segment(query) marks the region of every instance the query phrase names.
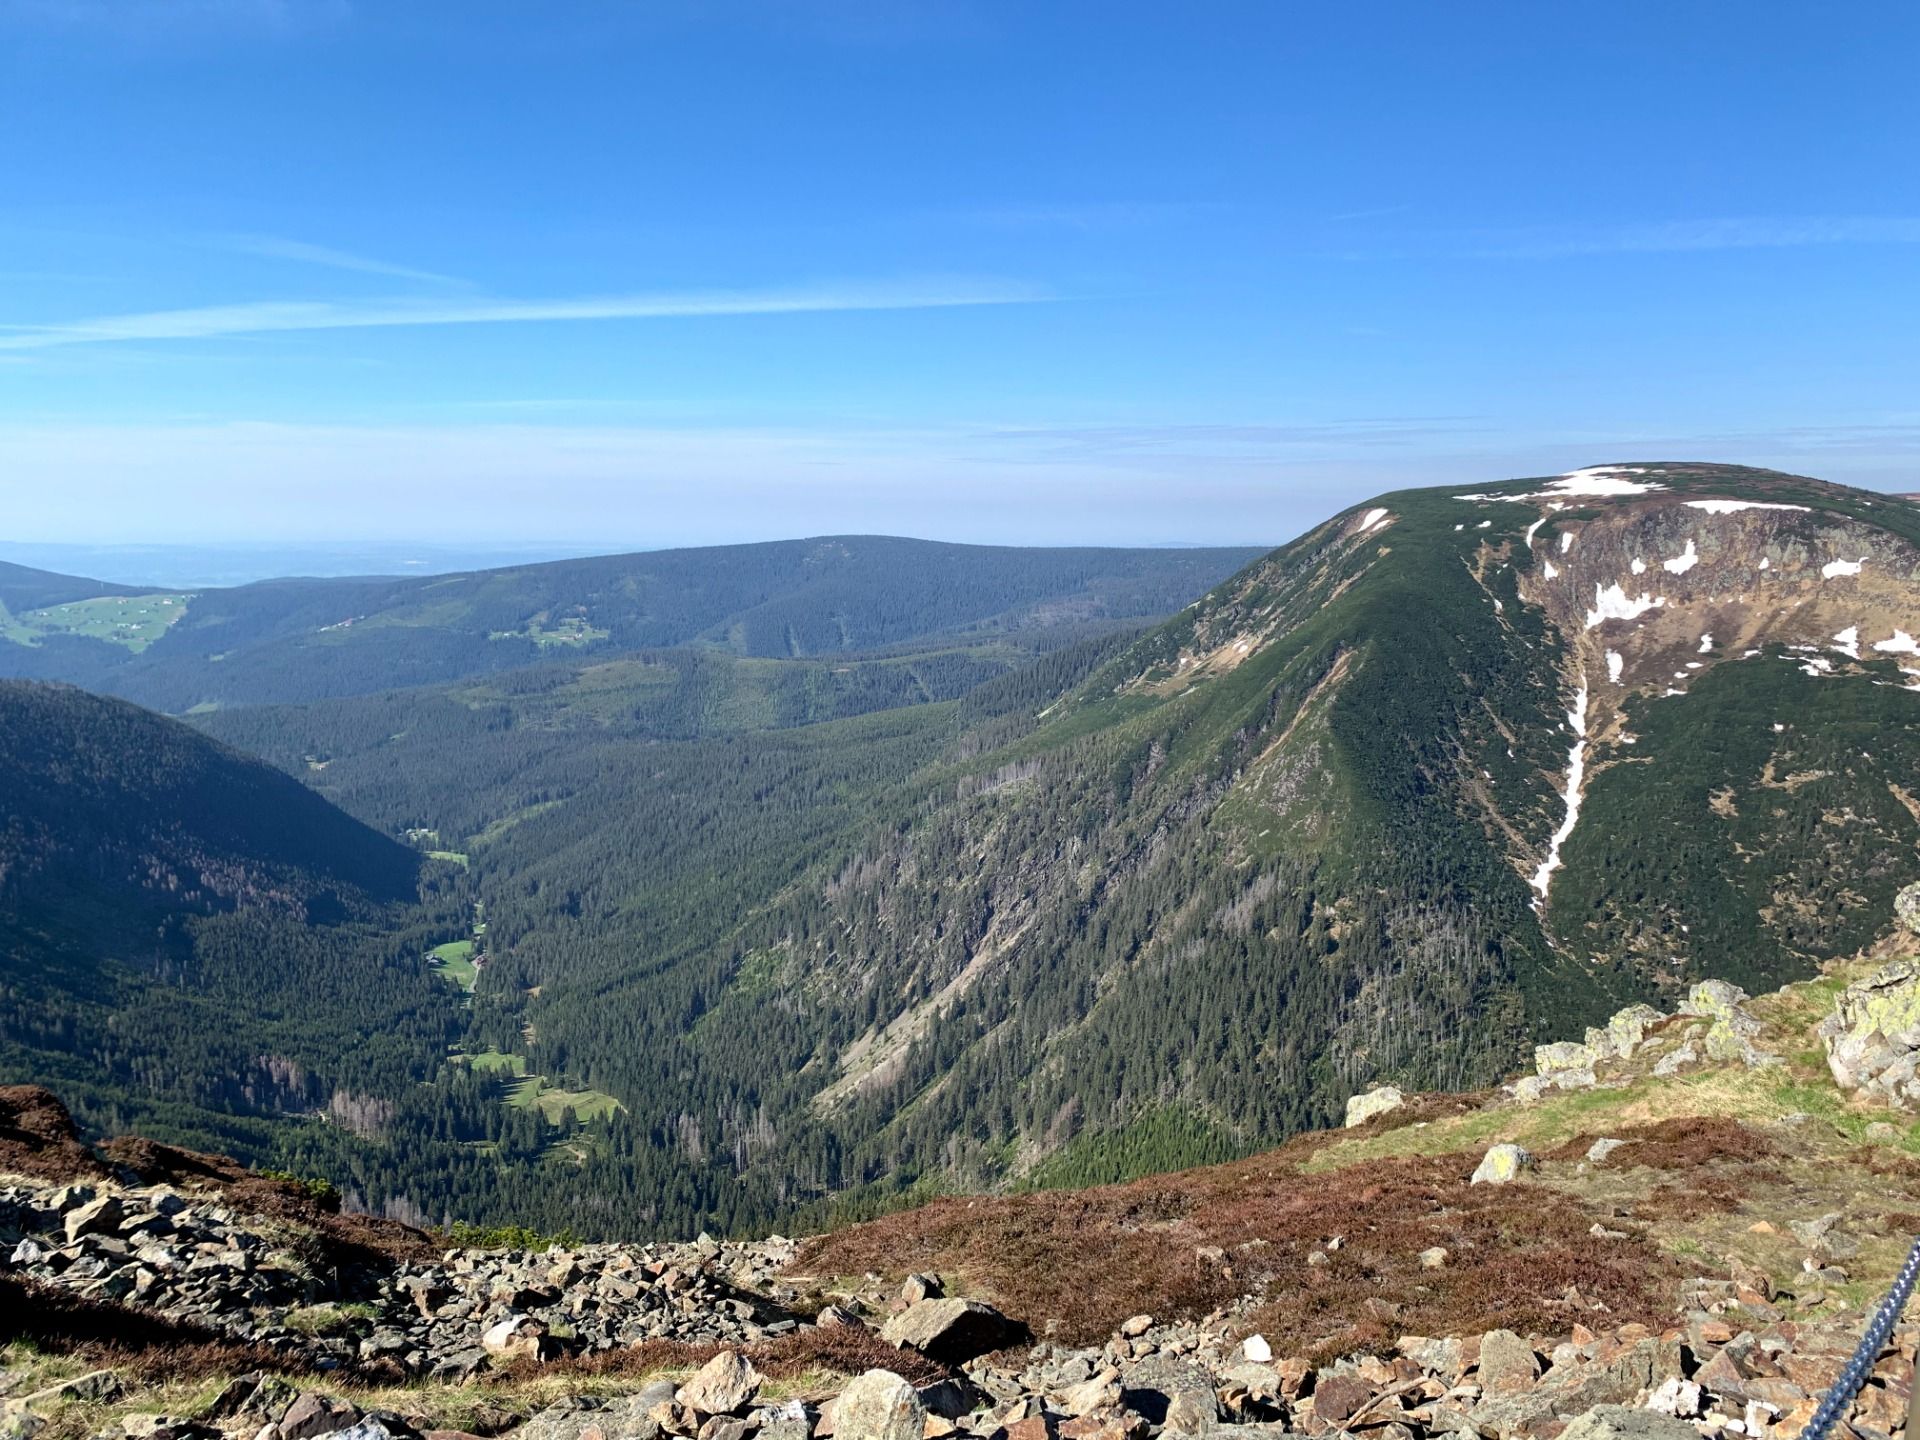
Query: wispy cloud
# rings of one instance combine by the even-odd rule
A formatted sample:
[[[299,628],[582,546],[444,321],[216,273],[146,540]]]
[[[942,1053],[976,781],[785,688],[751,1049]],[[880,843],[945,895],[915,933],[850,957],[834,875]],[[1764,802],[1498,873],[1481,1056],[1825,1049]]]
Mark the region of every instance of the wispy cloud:
[[[233,234],[206,236],[204,242],[218,248],[241,253],[346,271],[446,285],[461,285],[468,283],[459,278],[365,256],[327,246],[269,235]]]
[[[919,284],[855,284],[773,291],[691,292],[535,300],[483,299],[452,301],[398,299],[355,303],[273,301],[105,316],[56,325],[0,327],[0,351],[35,350],[74,345],[132,341],[193,340],[264,333],[425,326],[737,316],[918,309],[1034,303],[1053,298],[1037,287],[987,280],[954,280]]]
[[[1813,217],[1730,217],[1619,225],[1600,224],[1588,227],[1541,227],[1482,234],[1476,247],[1480,254],[1500,258],[1545,258],[1597,254],[1658,253],[1843,245],[1920,245],[1920,217]]]

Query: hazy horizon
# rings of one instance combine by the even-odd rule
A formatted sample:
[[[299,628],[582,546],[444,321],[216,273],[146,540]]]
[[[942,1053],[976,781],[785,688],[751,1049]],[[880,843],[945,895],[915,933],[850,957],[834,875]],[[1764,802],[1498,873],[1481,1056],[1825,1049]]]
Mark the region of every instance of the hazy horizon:
[[[1874,488],[1915,490],[1920,438],[1910,379],[1920,221],[1906,62],[1920,44],[1920,11],[1876,2],[1846,12],[1749,9],[1733,27],[1715,7],[1282,8],[1231,0],[1196,12],[1142,4],[804,1],[780,7],[674,0],[639,6],[315,0],[0,0],[0,121],[19,136],[0,233],[0,462],[8,539],[41,543],[367,543],[405,534],[470,547],[603,532],[665,546],[822,533],[896,533],[993,543],[1226,543],[1291,534],[1381,490],[1550,473],[1632,457],[1756,464]]]

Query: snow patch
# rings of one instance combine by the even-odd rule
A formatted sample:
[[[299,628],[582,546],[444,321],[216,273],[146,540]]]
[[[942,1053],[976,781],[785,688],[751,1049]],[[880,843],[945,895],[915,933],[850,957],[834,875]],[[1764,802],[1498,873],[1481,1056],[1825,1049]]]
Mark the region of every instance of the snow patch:
[[[1649,473],[1642,467],[1591,467],[1567,473],[1549,482],[1542,491],[1516,494],[1471,493],[1453,496],[1457,500],[1473,502],[1527,502],[1574,496],[1597,497],[1614,497],[1643,494],[1666,490],[1665,486],[1655,482],[1635,481],[1624,477]]]
[[[1855,661],[1860,659],[1858,626],[1850,626],[1833,636],[1833,648]]]
[[[1684,551],[1681,556],[1663,562],[1663,568],[1674,574],[1684,574],[1699,563],[1699,557],[1693,538],[1689,537]]]
[[[1543,515],[1529,526],[1525,532],[1524,541],[1527,547],[1531,548],[1534,536],[1537,531],[1546,521],[1548,517]]]
[[[1570,750],[1566,783],[1563,795],[1566,812],[1561,824],[1550,840],[1547,853],[1530,882],[1543,903],[1547,895],[1553,872],[1561,866],[1560,851],[1576,826],[1581,804],[1587,742],[1586,729],[1588,690],[1584,683],[1577,690],[1573,709],[1567,713],[1568,724],[1577,738]]]
[[[1914,637],[1904,630],[1896,629],[1890,639],[1874,643],[1873,649],[1880,652],[1901,654],[1920,655],[1920,644]]]
[[[1372,529],[1383,521],[1389,514],[1388,510],[1382,506],[1368,511],[1356,533],[1363,534]]]
[[[1453,527],[1455,532],[1462,531],[1465,527],[1464,522],[1460,523],[1456,523]]]
[[[1478,529],[1485,529],[1490,527],[1492,523],[1490,520],[1483,520],[1475,527]]]
[[[1817,677],[1829,675],[1834,671],[1832,662],[1821,656],[1814,655],[1806,657],[1801,667],[1804,674]]]
[[[1758,568],[1763,571],[1770,570],[1771,566],[1770,557],[1763,557]]]
[[[1620,684],[1624,668],[1624,658],[1619,652],[1610,650],[1605,653],[1605,657],[1610,683]]]
[[[1556,494],[1606,497],[1643,494],[1666,488],[1656,483],[1630,480],[1626,476],[1645,474],[1646,470],[1640,467],[1589,467],[1571,472],[1548,484],[1547,490]]]
[[[1585,627],[1590,630],[1608,619],[1634,620],[1649,610],[1662,607],[1666,603],[1663,597],[1653,597],[1644,592],[1637,597],[1628,597],[1620,583],[1605,588],[1595,585],[1595,607],[1587,613]]]
[[[1688,507],[1701,510],[1710,514],[1721,515],[1747,510],[1770,510],[1808,512],[1811,508],[1803,505],[1719,499],[1684,501]]]
[[[1560,572],[1556,566],[1549,560],[1543,562],[1543,574],[1544,578],[1549,579],[1557,578]]]
[[[1713,647],[1713,637],[1709,632],[1701,636],[1698,653],[1708,653],[1712,651]]]
[[[1632,573],[1636,575],[1642,574],[1646,571],[1646,566],[1643,560],[1639,558],[1633,558],[1630,563],[1630,569]]]
[[[1842,576],[1854,576],[1860,574],[1867,557],[1863,556],[1857,561],[1838,559],[1829,562],[1822,567],[1823,578],[1830,579]]]
[[[1564,555],[1570,550],[1574,542],[1574,534],[1570,531],[1563,531],[1560,535],[1560,551]]]

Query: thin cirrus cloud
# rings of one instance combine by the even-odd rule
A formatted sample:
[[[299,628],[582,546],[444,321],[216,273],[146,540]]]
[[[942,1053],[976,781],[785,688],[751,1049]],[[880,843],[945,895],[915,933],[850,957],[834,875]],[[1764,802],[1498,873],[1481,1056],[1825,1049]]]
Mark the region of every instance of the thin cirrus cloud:
[[[1037,287],[987,280],[957,280],[933,284],[860,284],[784,290],[686,292],[536,300],[479,299],[452,301],[407,299],[361,302],[270,301],[106,316],[57,325],[0,327],[0,351],[26,351],[87,344],[203,339],[265,333],[428,326],[712,317],[901,310],[1040,303],[1053,297]]]
[[[456,277],[373,258],[327,246],[269,235],[232,234],[208,236],[204,242],[217,248],[239,253],[350,272],[417,281],[438,285],[464,285],[468,283]]]
[[[1920,243],[1920,217],[1815,216],[1811,217],[1732,217],[1618,225],[1528,228],[1481,235],[1476,252],[1496,258],[1552,258],[1577,255],[1692,252],[1841,245],[1904,245]]]

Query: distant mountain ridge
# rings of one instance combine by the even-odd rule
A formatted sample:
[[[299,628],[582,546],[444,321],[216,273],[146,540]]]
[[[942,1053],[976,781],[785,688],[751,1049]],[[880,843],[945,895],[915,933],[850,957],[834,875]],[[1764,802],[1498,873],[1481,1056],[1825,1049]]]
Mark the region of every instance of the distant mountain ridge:
[[[572,654],[700,645],[748,657],[802,657],[861,651],[948,634],[991,634],[1164,617],[1257,554],[1258,550],[1021,549],[851,536],[608,556],[419,578],[284,580],[168,597],[178,611],[143,629],[113,628],[117,611],[43,614],[23,624],[23,611],[149,591],[0,566],[0,599],[15,621],[0,616],[0,674],[67,680],[174,713],[223,705],[302,701],[455,680]]]

